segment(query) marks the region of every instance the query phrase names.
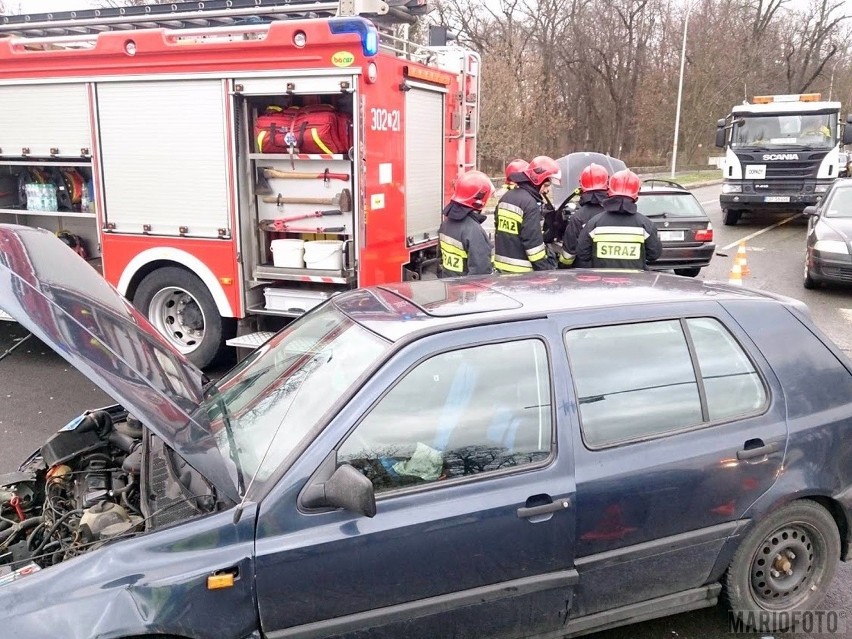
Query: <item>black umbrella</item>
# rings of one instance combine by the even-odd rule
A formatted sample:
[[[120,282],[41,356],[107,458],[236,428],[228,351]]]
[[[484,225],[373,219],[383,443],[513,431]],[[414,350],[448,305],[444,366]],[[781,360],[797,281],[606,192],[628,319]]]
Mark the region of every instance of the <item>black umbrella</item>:
[[[616,172],[627,168],[626,164],[621,160],[602,153],[592,152],[575,152],[562,157],[556,160],[561,170],[561,176],[560,185],[553,185],[551,193],[551,201],[558,210],[572,194],[579,185],[579,178],[582,171],[591,164],[595,163],[605,167],[611,175]]]

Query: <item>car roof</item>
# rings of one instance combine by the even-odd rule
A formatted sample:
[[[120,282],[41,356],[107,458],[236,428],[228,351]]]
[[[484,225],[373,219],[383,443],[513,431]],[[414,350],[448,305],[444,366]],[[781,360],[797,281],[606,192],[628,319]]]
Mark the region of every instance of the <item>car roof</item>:
[[[332,298],[335,305],[356,322],[392,341],[397,341],[415,333],[441,331],[452,327],[536,318],[559,313],[595,308],[617,308],[626,305],[677,303],[739,299],[794,301],[775,295],[743,287],[648,271],[621,271],[585,269],[535,272],[508,276],[484,276],[413,281],[375,286],[342,293]]]

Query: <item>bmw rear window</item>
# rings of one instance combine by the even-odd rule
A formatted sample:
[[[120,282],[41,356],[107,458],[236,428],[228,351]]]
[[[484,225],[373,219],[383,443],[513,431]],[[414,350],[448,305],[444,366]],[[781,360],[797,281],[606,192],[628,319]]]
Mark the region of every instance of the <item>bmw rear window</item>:
[[[678,194],[650,194],[640,193],[637,205],[639,212],[650,218],[663,217],[664,213],[666,218],[699,217],[706,218],[706,213],[694,196],[688,193]]]

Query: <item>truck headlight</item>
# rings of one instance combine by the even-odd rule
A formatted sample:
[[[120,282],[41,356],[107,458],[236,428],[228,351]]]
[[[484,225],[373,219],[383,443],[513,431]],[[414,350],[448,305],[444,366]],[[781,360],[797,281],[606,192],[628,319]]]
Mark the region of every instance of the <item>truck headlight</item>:
[[[827,192],[830,187],[830,185],[826,184],[819,184],[815,186],[814,191],[816,193],[823,193]]]
[[[814,250],[820,251],[822,253],[828,253],[848,255],[849,251],[847,243],[840,240],[817,240],[814,245]]]
[[[722,188],[723,193],[742,193],[742,185],[736,184],[731,184],[725,183]]]

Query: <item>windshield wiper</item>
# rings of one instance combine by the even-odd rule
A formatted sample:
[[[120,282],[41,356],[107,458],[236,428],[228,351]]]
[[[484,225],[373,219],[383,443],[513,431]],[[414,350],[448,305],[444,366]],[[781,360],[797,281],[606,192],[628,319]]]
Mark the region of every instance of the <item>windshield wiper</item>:
[[[657,218],[661,217],[664,218],[668,217],[668,213],[664,212],[659,213],[645,214],[645,217],[650,218]]]
[[[204,394],[206,400],[215,392],[215,401],[221,413],[224,428],[228,439],[230,456],[235,466],[237,475],[238,491],[241,496],[245,496],[245,490],[244,477],[239,458],[236,441],[234,437],[228,409],[223,396],[219,391],[215,382],[205,389]]]

